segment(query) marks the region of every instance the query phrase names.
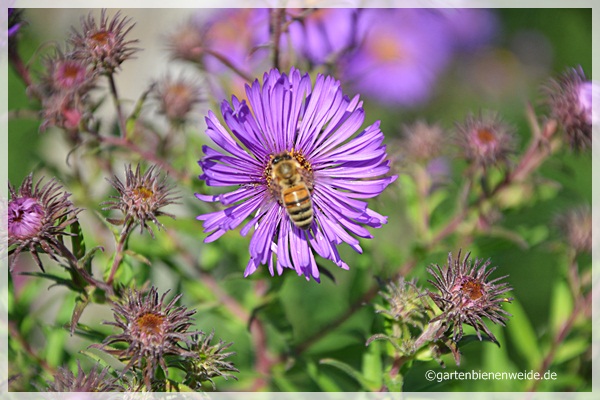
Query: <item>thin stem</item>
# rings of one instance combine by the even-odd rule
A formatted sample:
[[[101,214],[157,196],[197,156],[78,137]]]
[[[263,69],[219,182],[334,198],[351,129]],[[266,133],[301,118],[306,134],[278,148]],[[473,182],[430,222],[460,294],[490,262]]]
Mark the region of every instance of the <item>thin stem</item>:
[[[269,379],[271,368],[278,360],[270,355],[268,350],[266,333],[263,323],[257,318],[253,318],[250,327],[250,332],[253,338],[255,354],[255,360],[254,367],[259,376],[253,383],[250,389],[251,392],[256,392],[261,390],[269,384]],[[255,288],[255,291],[258,297],[263,297],[266,288],[264,282],[258,281]]]
[[[26,119],[39,120],[40,118],[40,114],[38,110],[22,109],[14,109],[8,111],[8,119]]]
[[[9,321],[9,325],[10,339],[15,340],[22,346],[26,353],[36,361],[45,371],[51,375],[55,375],[56,370],[51,366],[42,358],[36,354],[28,341],[25,338],[24,339],[14,321]]]
[[[106,282],[109,285],[111,285],[114,279],[117,270],[123,258],[124,254],[124,247],[130,232],[133,225],[133,218],[128,218],[123,227],[118,240],[115,251],[115,254],[112,267],[111,268],[109,276]]]
[[[285,7],[280,9],[271,9],[270,14],[272,35],[273,49],[273,67],[278,70],[280,66],[280,43],[282,31],[282,25],[285,19]]]
[[[585,298],[579,298],[575,304],[574,309],[557,333],[553,340],[549,351],[537,371],[542,375],[546,372],[551,365],[553,361],[557,351],[562,343],[570,332],[576,320],[583,311],[584,313],[587,307],[591,307],[592,301],[592,292],[591,290]],[[541,379],[539,380],[534,380],[528,391],[535,392],[538,388],[542,381]]]
[[[27,87],[31,86],[33,84],[29,70],[22,60],[17,51],[16,50],[12,51],[9,51],[9,60],[15,71]]]
[[[190,179],[188,175],[175,169],[165,160],[157,156],[154,152],[143,150],[137,145],[126,138],[110,136],[102,136],[98,135],[97,137],[102,143],[115,146],[121,147],[126,149],[141,156],[143,159],[148,160],[159,166],[169,174],[184,183],[188,183]]]
[[[248,82],[252,82],[254,79],[250,74],[240,69],[236,66],[226,57],[222,54],[212,49],[206,48],[204,52],[212,56],[218,60],[223,64],[230,69],[239,76]]]
[[[109,73],[107,76],[110,86],[110,90],[117,113],[118,121],[121,133],[121,137],[127,137],[126,121],[123,114],[120,101],[117,90],[113,74]]]

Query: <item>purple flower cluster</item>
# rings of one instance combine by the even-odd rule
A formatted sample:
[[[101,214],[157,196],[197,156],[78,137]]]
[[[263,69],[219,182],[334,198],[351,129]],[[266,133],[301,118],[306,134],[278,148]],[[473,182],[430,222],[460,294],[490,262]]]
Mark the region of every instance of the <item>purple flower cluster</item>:
[[[313,251],[344,269],[348,269],[336,247],[344,241],[360,254],[362,250],[356,237],[372,238],[365,226],[377,228],[388,221],[385,217],[371,210],[363,199],[375,197],[397,178],[388,175],[389,163],[378,122],[361,130],[365,117],[358,95],[352,100],[343,94],[339,82],[328,76],[318,75],[313,86],[311,78],[292,68],[289,75],[274,69],[265,74],[262,85],[258,80],[246,88],[248,103],[233,96],[231,103],[224,101],[221,108],[226,127],[212,111],[208,113],[206,133],[218,147],[203,146],[205,156],[199,162],[203,172],[200,178],[209,186],[226,187],[237,186],[232,192],[215,195],[196,194],[199,200],[221,203],[226,209],[198,216],[204,223],[204,230],[210,234],[205,241],[210,243],[251,217],[240,229],[243,236],[255,229],[250,244],[250,260],[245,271],[245,276],[252,274],[261,265],[267,265],[271,274],[282,274],[285,267],[293,269],[299,274],[319,281],[319,272]],[[287,165],[288,175],[278,176],[280,161]]]

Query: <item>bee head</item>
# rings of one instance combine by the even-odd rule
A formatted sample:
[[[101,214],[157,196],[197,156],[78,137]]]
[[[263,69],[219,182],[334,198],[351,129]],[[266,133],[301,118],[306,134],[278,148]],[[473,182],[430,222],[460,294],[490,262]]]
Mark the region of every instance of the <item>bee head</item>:
[[[291,157],[289,153],[285,152],[272,156],[272,162],[271,160],[272,165],[275,165],[282,161],[287,160],[291,160]]]

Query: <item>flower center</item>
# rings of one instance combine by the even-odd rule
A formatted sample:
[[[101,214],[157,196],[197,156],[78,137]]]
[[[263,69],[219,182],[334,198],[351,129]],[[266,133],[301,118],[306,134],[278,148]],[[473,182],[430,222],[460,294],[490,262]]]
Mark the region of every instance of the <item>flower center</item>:
[[[496,142],[496,138],[493,132],[490,130],[486,128],[481,128],[483,129],[478,129],[476,133],[476,137],[479,142],[480,143],[486,145],[492,144]]]
[[[104,46],[108,44],[110,37],[110,33],[107,31],[102,30],[104,31],[99,31],[91,35],[90,38],[93,41],[98,45],[96,46]]]
[[[145,187],[141,186],[140,187],[133,189],[134,199],[135,197],[136,201],[147,202],[153,197],[154,193],[153,191]]]
[[[85,70],[81,64],[70,62],[64,62],[59,68],[56,73],[55,78],[59,85],[66,89],[70,88],[83,81],[85,76]]]
[[[376,39],[370,41],[370,51],[376,59],[385,62],[396,61],[405,58],[406,55],[399,43],[391,37],[381,36]]]
[[[158,342],[162,337],[164,330],[164,326],[165,318],[164,316],[151,313],[146,313],[138,318],[136,321],[137,327],[140,332],[140,336],[142,339],[146,339],[153,343]]]
[[[474,301],[479,299],[484,296],[484,290],[483,285],[479,282],[470,278],[465,282],[463,283],[460,290],[469,300]]]
[[[293,147],[291,150],[286,152],[291,156],[291,158],[298,162],[303,171],[302,170],[302,175],[303,179],[307,180],[307,186],[312,190],[313,171],[312,167],[310,163],[305,157],[300,150],[295,150]],[[267,186],[271,187],[272,181],[273,165],[273,161],[276,154],[271,154],[268,162],[263,172],[263,176],[267,183]]]

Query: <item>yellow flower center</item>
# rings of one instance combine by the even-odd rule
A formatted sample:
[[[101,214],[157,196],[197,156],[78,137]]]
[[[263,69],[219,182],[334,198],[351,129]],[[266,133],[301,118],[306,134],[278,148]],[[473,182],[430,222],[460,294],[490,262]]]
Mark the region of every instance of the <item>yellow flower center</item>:
[[[476,136],[480,143],[485,144],[490,144],[495,142],[496,141],[496,137],[492,131],[486,128],[481,128],[483,129],[480,129],[476,132]]]

